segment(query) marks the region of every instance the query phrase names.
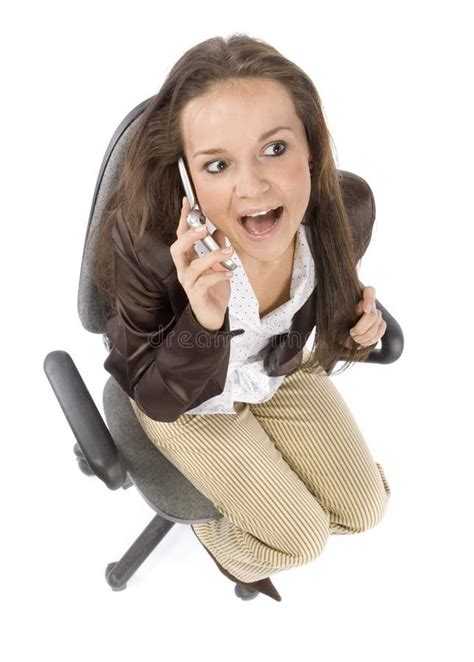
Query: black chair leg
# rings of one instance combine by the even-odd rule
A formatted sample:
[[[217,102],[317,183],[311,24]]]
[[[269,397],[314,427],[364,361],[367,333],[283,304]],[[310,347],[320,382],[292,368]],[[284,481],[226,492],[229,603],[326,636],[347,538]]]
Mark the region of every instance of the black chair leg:
[[[116,591],[125,589],[130,578],[165,536],[175,523],[164,518],[157,514],[148,525],[119,561],[108,564],[105,573],[107,583]]]

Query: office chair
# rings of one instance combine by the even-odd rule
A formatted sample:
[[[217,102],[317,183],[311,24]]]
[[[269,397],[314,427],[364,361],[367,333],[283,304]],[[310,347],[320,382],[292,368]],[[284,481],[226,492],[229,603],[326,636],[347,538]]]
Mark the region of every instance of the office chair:
[[[175,524],[196,524],[222,517],[211,502],[202,494],[169,462],[146,436],[135,415],[126,394],[111,375],[105,384],[103,395],[104,421],[70,355],[61,349],[46,354],[43,368],[76,439],[73,449],[81,471],[86,475],[98,477],[112,490],[134,486],[156,514],[119,561],[108,563],[104,577],[113,591],[124,590],[130,578]],[[122,121],[113,135],[102,162],[95,189],[86,233],[80,273],[78,297],[78,310],[81,323],[87,331],[101,335],[106,348],[109,352],[112,346],[105,332],[105,312],[104,301],[91,278],[97,248],[94,230],[99,221],[108,198],[118,180],[127,150],[138,120],[152,98],[149,98],[135,107]],[[377,307],[381,310],[387,326],[380,348],[373,348],[366,362],[387,364],[396,361],[403,351],[403,336],[400,325],[377,300]],[[247,600],[257,597],[258,592],[236,583],[234,591],[239,598]],[[337,361],[326,369],[329,375]]]

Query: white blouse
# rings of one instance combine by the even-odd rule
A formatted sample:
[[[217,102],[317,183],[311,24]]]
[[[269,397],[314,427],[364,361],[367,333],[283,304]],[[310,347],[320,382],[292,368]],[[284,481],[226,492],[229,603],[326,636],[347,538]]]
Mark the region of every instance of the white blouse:
[[[230,356],[225,386],[222,393],[187,411],[186,414],[237,414],[233,406],[233,402],[259,403],[269,400],[278,389],[286,375],[269,377],[264,368],[265,350],[272,336],[291,331],[293,317],[310,296],[315,286],[315,271],[313,258],[306,235],[306,226],[301,223],[297,230],[297,235],[289,300],[260,319],[259,314],[259,304],[243,266],[235,250],[230,257],[237,264],[231,282],[231,293],[229,303],[229,329],[243,328],[246,332],[232,338],[230,345]],[[201,242],[196,242],[195,248],[199,257],[209,252]],[[211,228],[210,232],[214,232],[215,226],[209,221]],[[226,246],[231,245],[227,237],[225,241]]]

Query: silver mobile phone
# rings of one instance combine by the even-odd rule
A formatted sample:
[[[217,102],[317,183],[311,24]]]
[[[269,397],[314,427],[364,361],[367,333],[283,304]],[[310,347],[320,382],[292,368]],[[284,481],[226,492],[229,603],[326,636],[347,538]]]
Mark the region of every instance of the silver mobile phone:
[[[178,163],[179,170],[184,189],[190,205],[191,209],[187,216],[187,222],[190,228],[198,228],[209,220],[202,212],[200,208],[183,158],[180,156]],[[213,238],[209,234],[200,240],[209,251],[221,250],[221,248]],[[234,270],[238,265],[230,258],[219,263],[229,270]]]

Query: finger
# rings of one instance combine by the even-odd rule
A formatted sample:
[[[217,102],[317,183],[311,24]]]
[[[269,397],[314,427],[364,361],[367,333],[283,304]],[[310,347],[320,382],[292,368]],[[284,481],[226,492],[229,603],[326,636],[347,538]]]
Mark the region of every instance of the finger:
[[[356,307],[356,314],[361,315],[365,312],[369,313],[376,308],[375,293],[375,289],[371,287],[369,288],[364,288],[363,293],[363,298],[358,303]],[[373,296],[370,291],[373,290]]]
[[[369,313],[375,310],[376,305],[375,301],[376,297],[375,296],[376,292],[374,287],[370,286],[365,286],[363,292],[363,297],[364,303],[363,308],[364,312]]]
[[[185,195],[182,199],[182,204],[178,226],[176,231],[177,239],[177,247],[179,251],[183,252],[183,251],[187,252],[188,257],[191,258],[193,244],[200,235],[195,235],[192,229],[189,225],[186,219],[190,211],[190,206],[187,198]]]
[[[186,236],[189,244],[194,237],[194,242],[200,238],[206,235],[206,232],[196,233],[194,232],[194,228],[188,224],[187,217],[191,210],[188,200],[185,195],[182,199],[182,204],[179,222],[176,234],[178,238]],[[205,224],[202,224],[201,228],[207,228]]]
[[[213,285],[218,283],[227,281],[231,281],[232,276],[232,272],[225,270],[225,274],[221,271],[213,271],[200,276],[197,282],[196,281],[194,286],[204,293]]]
[[[349,332],[351,336],[358,342],[362,339],[367,338],[374,334],[382,318],[382,314],[380,310],[377,309],[369,314],[365,313],[353,328]]]
[[[212,237],[221,248],[225,247],[226,243],[226,237],[222,231],[216,228],[212,234]]]
[[[206,277],[216,274],[223,276],[226,274],[222,272],[233,273],[218,263],[223,261],[230,256],[226,254],[222,254],[224,250],[220,249],[215,251],[211,251],[208,255],[202,257],[198,260],[190,264],[184,276],[185,282],[188,288],[196,287],[196,284],[200,286],[204,283],[208,282],[212,283],[215,281],[208,281]]]
[[[227,248],[232,248],[231,253],[224,255],[224,260],[232,256],[234,252],[232,244],[228,241],[229,245],[227,247],[226,241],[226,237],[222,231],[216,228],[212,234],[212,237],[216,242],[219,246],[221,250]],[[228,270],[218,262],[214,268],[217,270]]]
[[[214,271],[229,271],[220,263],[232,256],[233,248],[229,247],[231,250],[230,254],[223,251],[227,250],[227,246],[214,251],[210,251],[207,255],[202,256],[198,262],[190,266],[190,269],[193,273],[195,280],[202,274],[209,270]]]
[[[382,336],[385,331],[386,327],[385,319],[380,319],[377,323],[370,328],[366,333],[355,336],[353,336],[354,341],[366,346],[378,341]]]
[[[200,258],[195,249],[195,243],[207,235],[207,229],[205,225],[202,226],[201,232],[196,232],[196,230],[188,225],[186,218],[190,210],[189,204],[187,198],[183,198],[183,203],[176,233],[178,239],[170,246],[170,251],[177,267],[182,269],[188,266],[193,260]]]
[[[176,234],[178,238],[186,232],[189,228],[188,223],[187,225],[186,217],[190,210],[189,202],[185,195],[182,199],[182,204],[180,212],[180,216],[177,229]]]

